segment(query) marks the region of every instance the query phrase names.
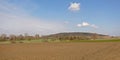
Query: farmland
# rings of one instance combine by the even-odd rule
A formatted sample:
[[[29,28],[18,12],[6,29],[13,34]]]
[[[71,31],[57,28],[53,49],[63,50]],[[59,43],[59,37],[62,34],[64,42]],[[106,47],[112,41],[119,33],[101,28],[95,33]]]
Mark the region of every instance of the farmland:
[[[55,42],[47,43],[49,42],[45,42],[41,43],[23,43],[7,44],[0,44],[0,60],[120,60],[120,42],[100,42],[102,43],[94,42],[80,42],[76,43],[72,42],[67,43],[65,42]]]
[[[0,60],[120,60],[120,0],[0,0]]]

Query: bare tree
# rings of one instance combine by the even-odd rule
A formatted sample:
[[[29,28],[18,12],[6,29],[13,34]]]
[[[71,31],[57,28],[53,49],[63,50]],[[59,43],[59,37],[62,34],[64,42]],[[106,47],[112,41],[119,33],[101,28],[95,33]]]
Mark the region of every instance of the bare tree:
[[[24,36],[25,40],[29,40],[29,36],[28,33],[25,33]]]
[[[95,32],[92,37],[93,40],[95,40],[99,37],[98,36]]]
[[[0,39],[2,41],[8,40],[7,39],[7,35],[5,34],[1,34]]]
[[[13,43],[15,43],[16,37],[15,35],[11,34],[9,37],[10,41]]]
[[[17,35],[17,40],[24,40],[24,37],[21,33],[18,37]]]
[[[34,38],[37,39],[41,38],[40,37],[39,34],[36,34]]]

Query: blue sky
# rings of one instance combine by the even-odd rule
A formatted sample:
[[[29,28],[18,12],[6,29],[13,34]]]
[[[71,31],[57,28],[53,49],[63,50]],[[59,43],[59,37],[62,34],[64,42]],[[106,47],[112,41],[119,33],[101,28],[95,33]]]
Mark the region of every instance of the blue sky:
[[[0,33],[13,34],[20,34],[24,33],[35,34],[37,33],[42,35],[47,34],[63,32],[94,32],[103,34],[114,35],[120,36],[120,6],[120,1],[118,0],[0,0]]]

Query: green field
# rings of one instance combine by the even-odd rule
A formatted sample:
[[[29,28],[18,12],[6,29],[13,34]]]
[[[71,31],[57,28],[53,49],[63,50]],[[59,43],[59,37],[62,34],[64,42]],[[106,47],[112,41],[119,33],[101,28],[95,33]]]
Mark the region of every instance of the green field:
[[[49,42],[49,43],[54,42],[63,42],[67,43],[72,42],[120,42],[120,39],[113,39],[105,40],[107,39],[101,40],[45,40],[42,39],[38,40],[27,40],[15,41],[15,43],[36,43]],[[10,44],[12,42],[10,41],[1,41],[0,44]]]
[[[75,40],[69,42],[120,42],[120,39],[111,39],[109,40],[77,40],[73,41]]]

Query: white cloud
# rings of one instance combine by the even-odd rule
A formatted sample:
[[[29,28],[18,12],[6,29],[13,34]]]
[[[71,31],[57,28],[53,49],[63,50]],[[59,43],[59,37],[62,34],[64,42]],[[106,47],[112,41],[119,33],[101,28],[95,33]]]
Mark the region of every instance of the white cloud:
[[[82,26],[89,26],[90,24],[86,22],[84,22],[83,21]]]
[[[90,24],[86,22],[82,22],[81,24],[77,24],[78,27],[81,27],[90,26]]]
[[[81,24],[77,24],[77,27],[88,27],[97,28],[99,27],[94,24],[90,24],[87,22],[82,22]]]
[[[72,2],[68,8],[69,10],[74,11],[79,11],[80,9],[80,3],[78,3],[74,2],[73,4]]]
[[[78,27],[82,27],[82,25],[81,24],[77,24]]]
[[[98,28],[98,26],[97,26],[93,24],[92,23],[91,27],[96,28]]]

